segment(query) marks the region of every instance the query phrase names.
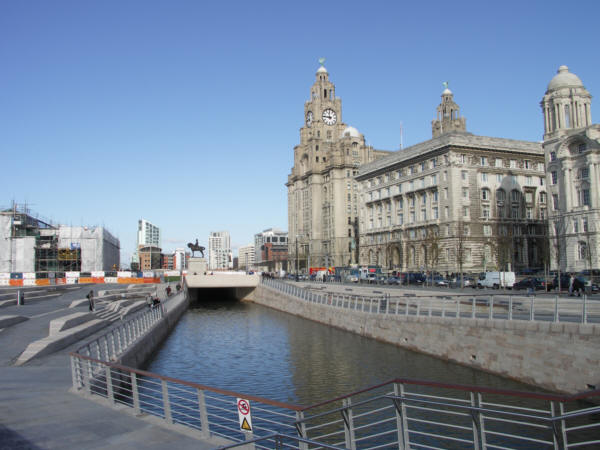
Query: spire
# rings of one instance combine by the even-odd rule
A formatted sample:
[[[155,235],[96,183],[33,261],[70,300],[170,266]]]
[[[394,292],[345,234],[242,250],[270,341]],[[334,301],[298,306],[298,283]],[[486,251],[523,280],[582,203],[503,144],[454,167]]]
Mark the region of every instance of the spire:
[[[448,132],[455,131],[466,131],[466,120],[464,117],[460,117],[460,108],[454,101],[452,92],[448,87],[448,82],[443,82],[444,90],[441,95],[442,100],[440,104],[437,108],[437,119],[432,121],[432,134],[433,138],[437,137]]]

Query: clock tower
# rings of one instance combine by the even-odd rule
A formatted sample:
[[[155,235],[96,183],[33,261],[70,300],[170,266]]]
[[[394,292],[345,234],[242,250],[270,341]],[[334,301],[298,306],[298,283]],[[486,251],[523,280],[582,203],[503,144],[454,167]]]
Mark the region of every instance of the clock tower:
[[[335,85],[330,81],[328,72],[320,59],[321,65],[316,73],[316,79],[310,89],[309,100],[304,103],[303,125],[300,129],[300,144],[294,147],[294,163],[286,185],[288,189],[288,243],[289,267],[306,274],[310,267],[323,267],[346,266],[357,262],[358,251],[357,208],[358,185],[354,178],[360,165],[370,161],[380,153],[365,145],[365,137],[354,128],[342,123],[342,100],[335,95]]]

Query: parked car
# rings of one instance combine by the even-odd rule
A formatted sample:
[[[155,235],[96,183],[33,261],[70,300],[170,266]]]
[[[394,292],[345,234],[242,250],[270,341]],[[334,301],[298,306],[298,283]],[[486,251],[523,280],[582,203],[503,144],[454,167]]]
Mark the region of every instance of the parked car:
[[[402,273],[401,276],[402,284],[405,285],[409,284],[422,285],[425,281],[425,275],[421,273],[410,272],[408,273]]]
[[[366,273],[362,275],[359,280],[361,284],[362,283],[373,284],[377,282],[377,275],[374,273]]]
[[[401,282],[400,278],[394,276],[387,278],[386,283],[386,284],[391,285],[400,285],[401,283]]]
[[[517,290],[524,289],[528,289],[532,287],[536,290],[545,290],[545,281],[541,279],[533,277],[527,277],[517,282],[513,285],[513,289]]]
[[[357,275],[350,275],[347,277],[347,281],[350,282],[354,283],[358,283],[359,279]]]
[[[437,275],[432,277],[428,277],[426,281],[426,285],[433,286],[448,286],[448,281],[441,276]]]

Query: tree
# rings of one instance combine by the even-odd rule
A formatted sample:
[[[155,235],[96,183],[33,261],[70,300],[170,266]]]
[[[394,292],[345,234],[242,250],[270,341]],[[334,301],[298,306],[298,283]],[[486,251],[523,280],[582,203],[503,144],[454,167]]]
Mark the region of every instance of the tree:
[[[439,233],[437,227],[433,226],[435,227],[427,228],[424,243],[426,249],[425,253],[424,258],[426,269],[430,268],[433,273],[436,269],[439,261]]]

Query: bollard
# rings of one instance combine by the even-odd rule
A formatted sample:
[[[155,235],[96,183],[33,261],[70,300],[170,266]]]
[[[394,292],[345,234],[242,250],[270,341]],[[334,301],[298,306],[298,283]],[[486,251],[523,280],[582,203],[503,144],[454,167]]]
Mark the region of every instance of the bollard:
[[[17,292],[17,304],[20,305],[24,305],[25,303],[24,297],[24,293],[19,289]]]

